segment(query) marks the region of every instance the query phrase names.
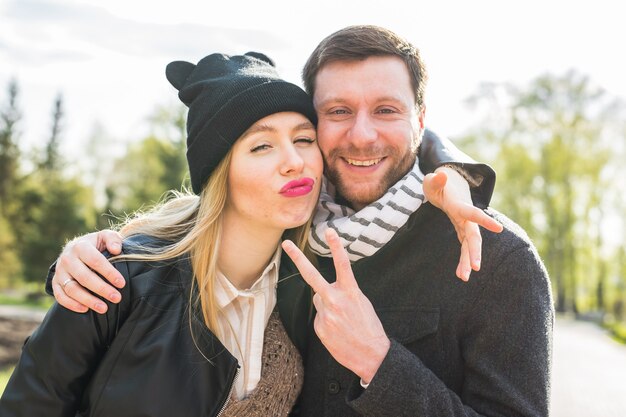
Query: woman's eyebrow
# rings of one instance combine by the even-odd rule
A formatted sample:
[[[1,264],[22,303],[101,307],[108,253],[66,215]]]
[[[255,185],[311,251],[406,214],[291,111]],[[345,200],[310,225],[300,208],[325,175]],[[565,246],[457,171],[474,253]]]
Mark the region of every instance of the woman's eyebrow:
[[[243,139],[255,133],[262,132],[275,132],[276,128],[270,125],[262,124],[258,124],[260,125],[255,125],[251,126],[246,132],[245,131],[241,138]]]
[[[307,121],[299,124],[292,129],[293,131],[306,130],[315,130],[315,128],[313,124],[311,122]]]
[[[242,140],[251,135],[256,133],[263,132],[275,132],[279,129],[271,125],[261,124],[259,125],[255,125],[249,128],[241,137]],[[291,129],[293,133],[294,132],[302,130],[315,130],[315,126],[309,121],[306,121],[295,126]]]

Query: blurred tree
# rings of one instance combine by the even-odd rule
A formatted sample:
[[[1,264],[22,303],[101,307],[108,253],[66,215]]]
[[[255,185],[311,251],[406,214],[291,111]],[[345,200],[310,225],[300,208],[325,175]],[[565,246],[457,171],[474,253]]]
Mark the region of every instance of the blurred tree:
[[[18,211],[14,214],[12,220],[23,268],[25,281],[41,282],[49,266],[57,256],[61,248],[69,238],[91,231],[94,225],[95,211],[92,192],[78,178],[69,178],[63,170],[63,159],[59,151],[62,139],[63,111],[62,97],[60,93],[55,99],[50,136],[44,148],[40,150],[41,156],[35,157],[37,169],[22,178],[15,197],[20,206]]]
[[[617,293],[612,300],[612,312],[618,320],[626,321],[626,244],[622,244],[616,249],[615,260],[615,277]],[[613,230],[616,235],[620,235],[626,238],[626,182],[618,180],[618,192],[615,196],[615,205],[619,211],[621,224]],[[622,163],[616,173],[618,175],[614,178],[626,178],[626,166]],[[626,140],[624,140],[623,145],[620,161],[624,161],[626,156]]]
[[[12,288],[21,276],[21,264],[16,247],[15,237],[8,221],[0,214],[0,289],[5,288]]]
[[[21,113],[18,107],[18,100],[19,88],[16,80],[11,80],[7,87],[8,99],[0,110],[0,266],[0,288],[12,286],[21,276],[21,263],[19,259],[14,230],[11,226],[11,216],[17,209],[14,197],[18,183],[20,151],[17,142],[18,137],[17,126],[21,118]]]
[[[619,291],[613,302],[613,313],[617,320],[626,320],[624,308],[626,301],[626,246],[622,246],[618,248],[616,257],[617,263],[617,286]]]
[[[52,118],[51,134],[45,149],[44,157],[41,163],[41,168],[47,171],[59,171],[62,163],[59,151],[59,143],[64,113],[63,106],[63,96],[59,93],[55,99]]]
[[[183,105],[177,104],[175,105],[165,105],[157,106],[152,114],[148,118],[153,136],[168,140],[179,146],[184,155],[186,148],[186,126],[187,108]]]
[[[108,198],[107,207],[113,214],[118,215],[134,211],[145,205],[151,205],[157,202],[165,192],[171,189],[179,189],[184,185],[187,174],[187,164],[185,154],[186,146],[184,129],[186,112],[184,107],[180,106],[174,108],[158,107],[150,119],[152,134],[139,142],[130,146],[126,154],[115,162],[114,167],[108,178],[106,193]]]
[[[612,118],[616,118],[615,108],[602,90],[593,86],[587,77],[572,71],[560,77],[545,75],[533,80],[529,86],[521,89],[513,85],[484,85],[477,95],[469,99],[485,116],[480,128],[461,140],[464,144],[471,143],[478,154],[491,155],[498,175],[498,189],[494,196],[494,204],[523,226],[535,242],[551,275],[556,295],[556,307],[558,311],[578,311],[578,296],[589,282],[589,264],[594,264],[599,274],[607,274],[600,262],[599,251],[591,250],[599,241],[599,226],[588,220],[591,213],[604,206],[608,188],[611,184],[602,178],[611,156],[605,128]],[[605,291],[603,279],[599,279],[592,295],[600,303]],[[581,254],[593,254],[598,259],[585,258]]]
[[[17,180],[20,154],[17,142],[17,135],[16,126],[21,118],[21,113],[17,106],[19,88],[16,80],[11,80],[8,85],[8,102],[0,111],[0,213],[7,215],[9,202]]]
[[[95,213],[92,192],[76,179],[66,179],[57,172],[50,172],[40,171],[29,176],[20,189],[20,198],[22,202],[22,209],[18,220],[20,232],[20,255],[23,265],[24,277],[27,281],[42,282],[49,266],[56,258],[65,242],[73,237],[93,230]]]

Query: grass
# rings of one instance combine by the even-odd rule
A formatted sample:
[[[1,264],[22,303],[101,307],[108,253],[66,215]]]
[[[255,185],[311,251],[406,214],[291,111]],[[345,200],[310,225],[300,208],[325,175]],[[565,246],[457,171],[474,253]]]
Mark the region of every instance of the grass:
[[[9,305],[22,306],[46,310],[53,304],[54,298],[45,294],[34,292],[8,292],[4,293],[0,293],[0,305]]]
[[[626,324],[619,322],[611,322],[613,323],[608,323],[604,325],[611,333],[612,338],[617,341],[623,344],[626,344]]]

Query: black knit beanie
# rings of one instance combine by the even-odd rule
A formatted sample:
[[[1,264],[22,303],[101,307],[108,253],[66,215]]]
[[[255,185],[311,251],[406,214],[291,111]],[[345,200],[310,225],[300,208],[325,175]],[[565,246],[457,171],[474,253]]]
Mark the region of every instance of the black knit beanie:
[[[212,54],[199,61],[197,65],[182,61],[176,61],[167,65],[166,72],[167,79],[179,92],[178,96],[189,108],[187,123],[187,155],[193,192],[199,194],[210,175],[240,136],[253,124],[260,119],[275,113],[289,111],[301,113],[313,123],[317,124],[317,117],[310,97],[298,86],[280,79],[272,60],[264,54],[253,52],[238,56],[230,56],[222,54]]]

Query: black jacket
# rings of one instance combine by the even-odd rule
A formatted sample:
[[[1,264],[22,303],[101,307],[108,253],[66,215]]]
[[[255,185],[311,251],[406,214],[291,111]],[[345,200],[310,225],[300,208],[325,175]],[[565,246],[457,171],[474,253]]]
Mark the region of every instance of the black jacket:
[[[445,214],[426,202],[377,254],[351,264],[360,288],[372,303],[391,341],[391,348],[367,389],[361,389],[358,377],[333,359],[315,334],[311,332],[300,411],[303,417],[335,417],[368,416],[374,417],[427,416],[450,417],[507,416],[543,417],[548,415],[552,332],[554,315],[550,285],[546,271],[535,249],[524,232],[505,216],[490,210],[490,214],[503,224],[505,230],[499,234],[484,232],[481,271],[472,273],[469,283],[462,282],[455,275],[459,254],[459,244],[454,229]],[[328,280],[334,281],[332,258],[319,260]]]
[[[495,185],[496,175],[491,167],[482,163],[478,163],[460,150],[448,139],[444,137],[440,137],[431,130],[426,129],[423,135],[422,141],[418,150],[419,162],[420,170],[424,173],[431,173],[438,167],[445,164],[451,164],[459,166],[463,168],[475,179],[480,179],[480,186],[471,189],[472,198],[475,206],[485,210],[488,207],[491,200]]]
[[[237,368],[237,361],[206,328],[200,314],[193,315],[190,332],[188,305],[191,277],[190,265],[186,259],[163,263],[121,262],[115,264],[127,281],[120,305],[110,304],[106,315],[91,312],[79,315],[54,304],[40,327],[25,344],[22,356],[0,402],[1,417],[32,416],[214,416],[218,414],[230,390]],[[310,291],[288,258],[282,256],[277,307],[288,334],[304,357],[311,314]],[[463,166],[473,175],[483,177],[482,186],[471,191],[474,202],[478,207],[486,207],[491,197],[496,175],[488,165],[478,164],[460,152],[449,141],[440,139],[430,131],[426,131],[420,150],[421,169],[427,172],[444,163],[454,162]],[[51,278],[54,272],[53,266],[46,285],[47,291],[51,294]],[[145,244],[145,238],[134,238]]]
[[[92,312],[81,314],[73,313],[55,303],[41,325],[25,344],[22,355],[0,401],[0,415],[4,417],[21,416],[152,416],[217,416],[228,396],[238,368],[237,361],[204,325],[201,314],[193,314],[190,331],[189,302],[191,271],[188,258],[165,263],[119,262],[114,264],[127,281],[120,304],[109,304],[109,311],[103,315]],[[299,350],[304,347],[309,309],[295,309],[299,304],[308,305],[311,294],[286,255],[281,262],[277,306],[286,329]],[[133,237],[124,243],[124,253],[131,245],[151,243],[147,237]],[[299,311],[305,316],[297,317]]]

